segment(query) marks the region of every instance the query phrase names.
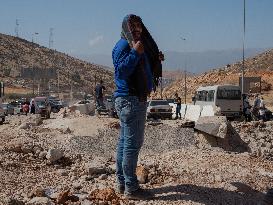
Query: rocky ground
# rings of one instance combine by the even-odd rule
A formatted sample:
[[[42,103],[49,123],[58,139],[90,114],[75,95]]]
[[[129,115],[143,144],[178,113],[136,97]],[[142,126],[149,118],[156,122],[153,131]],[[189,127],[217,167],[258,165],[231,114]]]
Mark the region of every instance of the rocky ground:
[[[115,150],[119,129],[118,120],[105,117],[87,116],[74,113],[60,113],[54,115],[48,120],[42,120],[37,116],[10,116],[5,124],[0,127],[0,204],[142,204],[204,204],[208,205],[231,204],[260,204],[268,188],[273,186],[273,167],[272,122],[261,123],[257,122],[233,122],[234,131],[230,135],[229,141],[231,145],[227,150],[225,146],[220,146],[216,139],[203,138],[191,128],[184,128],[181,121],[146,122],[145,142],[140,155],[139,166],[137,170],[139,180],[143,187],[150,189],[156,196],[152,201],[129,201],[114,191],[115,177]],[[247,149],[238,149],[236,143],[240,141]]]

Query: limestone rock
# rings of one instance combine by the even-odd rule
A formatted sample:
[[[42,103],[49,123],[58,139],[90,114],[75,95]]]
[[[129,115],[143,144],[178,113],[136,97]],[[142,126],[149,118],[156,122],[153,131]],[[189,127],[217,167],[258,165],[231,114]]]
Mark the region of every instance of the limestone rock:
[[[94,161],[91,162],[86,164],[85,166],[86,170],[86,172],[90,175],[104,174],[108,172],[107,171],[105,164],[102,162],[94,160]]]
[[[49,205],[53,204],[50,200],[49,198],[45,197],[35,197],[31,199],[27,204],[28,205]]]
[[[137,167],[136,172],[137,178],[140,184],[144,184],[147,183],[148,179],[149,172],[148,169],[141,165]]]
[[[209,116],[205,117],[200,117],[196,123],[194,128],[197,130],[204,132],[208,134],[216,137],[225,138],[227,134],[229,125],[231,126],[226,117],[224,116]]]
[[[36,187],[29,193],[28,197],[30,198],[37,197],[45,197],[46,195],[45,194],[45,190],[41,187]]]
[[[63,151],[62,151],[59,149],[49,149],[47,153],[46,158],[52,163],[60,159],[64,156]]]

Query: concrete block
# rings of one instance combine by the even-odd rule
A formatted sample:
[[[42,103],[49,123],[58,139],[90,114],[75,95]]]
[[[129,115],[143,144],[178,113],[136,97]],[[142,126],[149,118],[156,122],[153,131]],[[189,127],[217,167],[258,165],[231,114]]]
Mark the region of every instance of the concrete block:
[[[202,109],[200,117],[209,116],[215,116],[215,114],[214,107],[211,105],[206,105],[202,107]]]
[[[224,138],[226,137],[228,132],[228,128],[231,127],[230,124],[230,122],[228,122],[226,117],[224,116],[209,116],[205,117],[200,117],[197,121],[194,128],[197,130],[204,132],[208,134],[217,137]]]
[[[186,117],[185,116],[187,105],[185,104],[181,104],[181,111],[180,109],[181,117],[182,119]],[[172,119],[175,119],[176,115],[176,104],[172,103],[168,103],[172,106]]]
[[[185,117],[187,106],[186,104],[182,104],[181,107],[181,112],[180,110],[181,116],[182,118],[186,118]]]
[[[202,108],[201,106],[197,105],[187,105],[186,110],[185,118],[186,120],[195,121],[195,122],[199,119]]]
[[[88,115],[95,112],[95,107],[94,103],[86,103],[88,104],[84,104],[75,106],[75,110],[77,110],[81,113],[79,114],[84,114]]]

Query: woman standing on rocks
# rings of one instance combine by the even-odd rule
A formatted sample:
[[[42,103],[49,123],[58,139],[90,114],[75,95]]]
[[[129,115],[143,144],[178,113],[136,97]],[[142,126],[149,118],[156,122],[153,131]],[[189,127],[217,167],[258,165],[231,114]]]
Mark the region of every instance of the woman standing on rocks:
[[[114,94],[115,100],[115,105],[120,121],[121,126],[119,140],[117,148],[116,168],[117,180],[117,190],[120,194],[124,193],[127,199],[135,199],[139,200],[152,198],[154,196],[148,191],[140,188],[138,182],[136,174],[136,170],[139,152],[144,140],[144,133],[146,117],[147,97],[150,93],[158,84],[158,80],[162,73],[162,69],[161,62],[164,58],[163,54],[159,51],[157,46],[139,16],[131,14],[126,16],[122,23],[121,39],[116,44],[112,52],[113,63],[115,68],[115,81],[117,89]]]

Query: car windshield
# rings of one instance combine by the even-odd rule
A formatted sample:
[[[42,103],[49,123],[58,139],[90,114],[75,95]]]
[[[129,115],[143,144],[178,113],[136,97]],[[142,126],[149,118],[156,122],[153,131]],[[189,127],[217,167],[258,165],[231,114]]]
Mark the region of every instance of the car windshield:
[[[37,107],[41,107],[45,106],[45,101],[36,101],[36,104],[39,106]]]
[[[150,102],[150,106],[164,105],[169,105],[167,101],[163,100],[160,100],[156,101],[152,101]]]

